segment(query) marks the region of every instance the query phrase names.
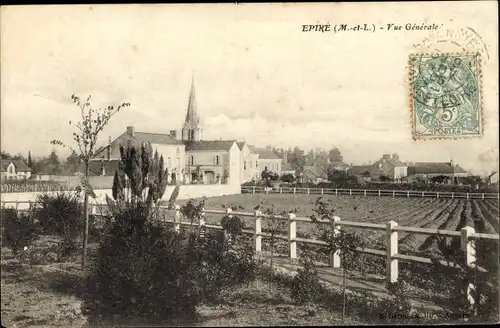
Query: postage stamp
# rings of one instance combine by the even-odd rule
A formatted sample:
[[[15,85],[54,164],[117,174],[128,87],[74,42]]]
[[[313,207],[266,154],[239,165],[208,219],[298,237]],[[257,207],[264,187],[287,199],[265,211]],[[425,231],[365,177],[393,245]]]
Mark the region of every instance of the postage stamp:
[[[414,140],[427,139],[443,139],[476,138],[482,137],[483,131],[483,124],[481,94],[481,73],[480,66],[481,62],[479,53],[452,54],[448,53],[435,53],[433,54],[420,54],[410,55],[410,95],[412,131]]]

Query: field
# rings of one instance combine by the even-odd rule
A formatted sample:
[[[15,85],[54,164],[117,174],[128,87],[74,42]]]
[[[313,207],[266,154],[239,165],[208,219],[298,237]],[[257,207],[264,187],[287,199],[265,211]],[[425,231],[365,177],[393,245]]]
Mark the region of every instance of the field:
[[[475,227],[476,232],[489,233],[499,233],[499,204],[497,200],[475,200],[436,198],[400,198],[369,196],[335,196],[325,195],[321,199],[326,202],[335,210],[334,214],[343,220],[384,224],[392,220],[403,226],[452,230],[459,230],[465,226]],[[315,203],[320,195],[291,194],[287,195],[279,194],[242,194],[228,196],[207,198],[205,208],[210,209],[222,210],[228,206],[235,208],[240,212],[253,212],[255,207],[259,205],[262,211],[272,207],[275,213],[295,211],[298,217],[309,217],[314,213]],[[434,236],[400,233],[400,247],[408,252],[417,253],[432,250],[436,244],[436,240]],[[363,236],[370,247],[383,248],[384,232],[357,228],[356,232]],[[297,234],[316,235],[319,228],[317,224],[299,222]],[[221,220],[221,215],[207,215],[207,223],[217,224]],[[252,218],[242,218],[247,228],[254,228],[254,223]],[[264,220],[263,229],[268,224]]]

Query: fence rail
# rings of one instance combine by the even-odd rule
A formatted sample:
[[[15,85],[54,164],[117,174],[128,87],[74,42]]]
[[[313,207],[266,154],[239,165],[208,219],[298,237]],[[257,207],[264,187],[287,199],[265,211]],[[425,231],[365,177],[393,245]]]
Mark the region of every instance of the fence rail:
[[[225,211],[204,209],[199,222],[189,222],[181,220],[181,210],[177,204],[172,211],[162,205],[162,209],[174,212],[174,219],[162,221],[172,223],[176,231],[180,231],[180,225],[197,226],[201,232],[202,228],[223,230],[222,226],[218,225],[206,224],[204,217],[209,214],[233,216],[252,217],[255,223],[255,228],[251,230],[245,228],[242,233],[254,235],[254,248],[256,252],[262,252],[262,238],[270,238],[270,234],[262,232],[262,220],[284,220],[288,222],[288,235],[276,235],[275,238],[288,241],[288,257],[292,260],[297,259],[297,244],[312,244],[322,246],[329,246],[325,241],[297,237],[297,222],[306,222],[329,225],[334,229],[334,233],[338,234],[343,227],[385,231],[385,250],[365,248],[356,248],[357,251],[386,258],[386,278],[388,282],[397,282],[399,273],[398,264],[400,260],[428,264],[433,264],[432,259],[411,255],[399,253],[398,244],[399,240],[398,236],[399,232],[450,237],[461,239],[461,247],[464,252],[466,265],[484,272],[487,270],[476,265],[476,240],[500,240],[499,234],[476,233],[474,228],[467,226],[458,231],[401,226],[394,221],[390,221],[384,224],[379,224],[341,220],[339,216],[334,216],[327,220],[318,220],[314,221],[307,217],[297,217],[292,213],[285,215],[267,215],[256,209],[253,213],[243,212],[234,212],[229,207]],[[19,210],[19,204],[29,204],[29,209],[33,207],[34,202],[5,201],[0,204],[2,208],[10,207]],[[330,255],[330,267],[339,268],[341,264],[340,259],[340,250]],[[91,204],[91,214],[99,216],[98,209],[108,208],[102,204]],[[440,264],[455,268],[457,264],[440,259]]]
[[[414,197],[437,198],[466,199],[500,199],[500,193],[475,193],[461,192],[439,191],[404,190],[365,189],[319,188],[310,188],[278,187],[245,186],[242,186],[241,189],[242,193],[286,194],[303,194],[326,195],[351,195],[374,196],[382,196],[414,198]]]

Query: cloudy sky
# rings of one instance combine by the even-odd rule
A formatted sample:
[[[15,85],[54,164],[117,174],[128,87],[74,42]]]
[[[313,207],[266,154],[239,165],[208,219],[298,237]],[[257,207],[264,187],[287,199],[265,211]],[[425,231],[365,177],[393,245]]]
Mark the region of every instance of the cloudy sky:
[[[100,137],[101,144],[122,133],[128,125],[134,125],[137,131],[167,133],[172,129],[180,130],[185,115],[191,78],[194,74],[198,107],[204,126],[206,139],[243,139],[258,146],[270,144],[280,147],[300,146],[306,149],[336,145],[341,149],[347,162],[360,163],[377,159],[384,153],[398,153],[404,161],[453,161],[478,173],[498,167],[498,59],[496,2],[460,3],[451,5],[447,3],[419,5],[414,3],[290,5],[167,5],[2,7],[1,20],[1,148],[12,153],[47,155],[52,148],[48,141],[54,138],[71,142],[71,130],[67,123],[78,118],[79,111],[70,99],[72,93],[84,98],[91,93],[95,107],[128,102],[132,105],[116,116]],[[435,23],[442,26],[442,31],[459,31],[467,27],[473,28],[484,44],[474,44],[489,56],[483,62],[483,82],[485,129],[483,138],[474,140],[412,141],[408,91],[408,55],[420,49],[416,45],[435,36],[428,31],[390,31],[334,33],[301,33],[301,24],[318,24],[365,23],[381,26],[386,24]],[[468,43],[465,36],[459,42]]]

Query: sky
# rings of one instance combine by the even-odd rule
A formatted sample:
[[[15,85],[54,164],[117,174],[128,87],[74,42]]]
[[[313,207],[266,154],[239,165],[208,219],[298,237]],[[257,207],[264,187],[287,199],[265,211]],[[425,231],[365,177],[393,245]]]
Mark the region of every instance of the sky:
[[[379,159],[384,153],[398,153],[403,161],[452,161],[473,172],[482,174],[498,167],[498,60],[496,2],[467,3],[463,2],[442,8],[443,3],[419,5],[408,3],[233,5],[131,5],[27,6],[1,7],[1,149],[7,152],[47,156],[54,147],[48,142],[55,138],[71,144],[72,129],[67,122],[78,119],[79,110],[71,101],[72,93],[82,98],[92,94],[92,104],[97,107],[130,102],[131,106],[115,116],[100,136],[100,145],[107,143],[108,137],[116,138],[131,124],[137,131],[163,133],[181,129],[187,107],[191,78],[195,80],[197,101],[206,139],[239,139],[257,146],[298,147],[306,149],[339,147],[348,163],[359,164]],[[481,139],[413,141],[411,134],[408,75],[408,55],[418,50],[416,44],[438,37],[429,31],[400,31],[328,33],[301,32],[303,24],[346,24],[371,23],[382,26],[388,23],[404,25],[413,22],[419,24],[423,22],[440,24],[444,34],[471,26],[485,45],[475,45],[487,54],[483,59],[483,89],[484,135]],[[457,42],[468,42],[465,36]],[[66,150],[55,148],[62,155]]]

